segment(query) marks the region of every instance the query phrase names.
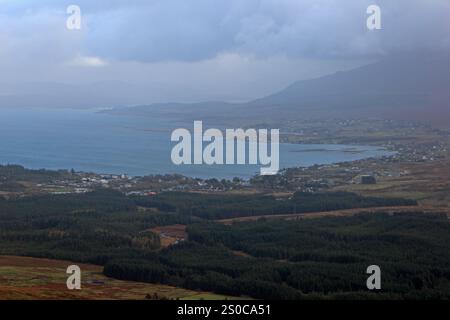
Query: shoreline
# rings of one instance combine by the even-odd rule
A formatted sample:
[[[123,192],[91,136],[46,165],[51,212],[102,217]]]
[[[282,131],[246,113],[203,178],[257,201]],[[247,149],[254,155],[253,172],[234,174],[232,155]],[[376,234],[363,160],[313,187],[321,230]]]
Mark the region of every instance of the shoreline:
[[[0,166],[20,166],[28,170],[39,171],[50,171],[59,172],[64,171],[69,172],[73,170],[78,174],[87,174],[115,176],[119,176],[124,175],[129,177],[138,178],[161,176],[180,176],[192,179],[204,180],[215,179],[223,179],[231,181],[235,178],[247,181],[251,180],[252,178],[261,176],[260,174],[256,174],[249,176],[234,176],[229,178],[225,178],[217,176],[200,177],[193,174],[188,174],[176,172],[167,172],[151,173],[140,175],[136,175],[125,172],[112,172],[88,170],[78,170],[74,168],[45,168],[31,167],[20,163],[10,162],[0,162]],[[306,169],[318,166],[330,166],[355,162],[373,159],[389,158],[398,154],[398,151],[389,150],[386,148],[378,146],[366,146],[354,145],[353,147],[342,149],[334,149],[324,148],[320,149],[290,150],[286,152],[291,153],[338,152],[356,154],[362,154],[371,151],[381,151],[387,153],[383,155],[363,157],[346,161],[341,161],[321,163],[317,163],[304,166],[298,166],[280,167],[279,171],[276,175],[281,175],[285,171],[291,169]],[[279,144],[292,146],[294,145],[309,146],[307,145],[316,146],[321,144],[305,144],[281,143]],[[201,165],[185,165],[192,168],[194,166],[201,167],[213,168],[215,165],[208,166],[208,165],[203,164]],[[231,166],[238,167],[249,166],[248,164],[238,165],[216,165],[221,167],[226,166]],[[258,165],[249,165],[256,168],[260,167]],[[370,151],[367,147],[375,148]],[[331,144],[322,144],[326,146]],[[358,150],[359,147],[364,149]],[[349,145],[341,145],[347,147]],[[334,145],[339,147],[339,144]]]

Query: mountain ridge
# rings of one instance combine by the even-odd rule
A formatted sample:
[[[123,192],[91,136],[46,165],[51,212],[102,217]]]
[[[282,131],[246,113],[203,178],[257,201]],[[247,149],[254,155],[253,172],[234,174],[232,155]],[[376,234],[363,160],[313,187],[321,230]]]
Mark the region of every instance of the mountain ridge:
[[[270,95],[244,103],[206,102],[185,104],[177,103],[155,104],[115,110],[111,113],[124,113],[144,115],[155,112],[196,118],[196,116],[226,118],[237,116],[244,118],[279,119],[297,117],[311,118],[316,117],[363,117],[400,118],[407,120],[423,120],[437,123],[450,121],[450,55],[436,54],[431,53],[418,55],[402,56],[390,56],[373,63],[347,71],[341,71],[314,79],[297,81],[280,91]]]

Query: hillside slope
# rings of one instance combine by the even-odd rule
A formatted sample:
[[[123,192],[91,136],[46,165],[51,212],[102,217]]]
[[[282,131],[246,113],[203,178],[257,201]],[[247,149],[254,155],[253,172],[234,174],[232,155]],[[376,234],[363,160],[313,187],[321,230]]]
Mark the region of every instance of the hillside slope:
[[[226,121],[234,118],[264,121],[278,119],[330,117],[346,118],[353,117],[376,117],[420,121],[424,120],[445,125],[450,122],[450,54],[423,54],[411,56],[390,56],[375,63],[348,71],[341,72],[315,79],[299,81],[279,92],[247,103],[231,104],[220,102],[206,102],[191,104],[169,103],[118,109],[109,112],[144,115],[166,114],[185,119],[217,119]]]

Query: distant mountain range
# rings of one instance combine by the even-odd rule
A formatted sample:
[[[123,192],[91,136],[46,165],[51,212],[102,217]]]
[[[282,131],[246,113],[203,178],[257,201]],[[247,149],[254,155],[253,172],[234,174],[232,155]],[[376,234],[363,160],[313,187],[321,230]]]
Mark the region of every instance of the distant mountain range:
[[[109,113],[120,114],[135,114],[144,116],[169,115],[186,120],[196,119],[205,120],[211,119],[227,122],[237,119],[261,122],[297,118],[307,119],[325,117],[347,118],[354,117],[375,117],[411,120],[424,120],[439,124],[450,124],[450,53],[446,54],[434,54],[400,55],[387,57],[375,63],[348,71],[335,73],[324,77],[296,82],[279,92],[256,100],[244,103],[209,102],[193,103],[162,103],[147,105],[150,96],[167,88],[157,84],[151,92],[144,86],[138,86],[119,81],[99,82],[83,86],[52,83],[30,83],[15,85],[0,85],[0,106],[18,107],[113,108]],[[132,108],[122,106],[138,105]]]
[[[189,104],[172,103],[158,104],[113,110],[112,113],[121,113],[145,115],[152,115],[160,113],[203,119],[212,117],[227,119],[235,117],[253,119],[276,119],[334,117],[340,118],[357,117],[375,117],[412,120],[424,120],[442,124],[450,124],[450,54],[425,54],[410,56],[391,56],[372,64],[344,72],[338,72],[334,74],[315,79],[299,81],[294,83],[280,92],[246,103],[233,104],[221,102],[208,102]]]

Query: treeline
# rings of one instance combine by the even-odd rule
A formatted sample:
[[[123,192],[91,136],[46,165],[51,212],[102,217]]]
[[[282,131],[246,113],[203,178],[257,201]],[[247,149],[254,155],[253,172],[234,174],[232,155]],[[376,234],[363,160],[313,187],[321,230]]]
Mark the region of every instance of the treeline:
[[[244,222],[235,223],[231,226],[217,223],[201,223],[191,224],[187,229],[190,240],[207,245],[214,245],[221,244],[232,250],[243,252],[254,257],[262,257],[295,262],[308,261],[338,263],[345,263],[368,262],[376,255],[380,260],[385,256],[397,257],[398,260],[405,259],[417,249],[421,249],[426,256],[431,259],[434,253],[427,251],[427,244],[432,243],[438,248],[449,247],[445,240],[450,240],[450,235],[445,234],[450,226],[449,222],[445,215],[402,214],[398,213],[393,216],[385,214],[362,214],[349,217],[328,217],[324,219],[315,219],[293,220],[286,221],[261,219],[254,223]],[[449,261],[450,254],[440,254],[442,258]],[[405,249],[406,243],[410,247]]]
[[[148,208],[155,208],[163,212],[176,212],[177,210],[176,206],[163,199],[159,197],[137,196],[133,196],[129,198],[131,198],[135,205]]]
[[[94,213],[104,213],[122,211],[131,211],[136,210],[136,204],[120,192],[107,189],[99,189],[93,192],[82,194],[74,194],[52,195],[26,197],[8,200],[0,198],[0,217],[5,216],[14,216],[18,214],[28,215],[29,216],[34,215],[49,216],[61,213],[81,213],[85,212]]]
[[[349,217],[332,217],[286,221],[261,219],[257,221],[237,223],[228,226],[205,219],[264,212],[266,214],[283,213],[280,208],[291,210],[320,211],[357,207],[414,204],[405,200],[362,197],[351,193],[294,194],[290,199],[259,195],[213,195],[182,193],[167,193],[154,197],[128,197],[112,190],[98,190],[91,193],[75,195],[53,195],[0,201],[0,255],[23,255],[94,263],[104,266],[104,274],[120,279],[161,283],[236,296],[240,295],[266,299],[339,298],[450,298],[450,222],[446,216],[426,214],[368,214]],[[159,236],[148,230],[153,227],[172,224],[187,224],[188,240],[161,250]],[[366,267],[373,264],[379,265],[382,270],[382,292],[368,293],[366,286]],[[158,208],[159,212],[138,210],[141,206]],[[272,207],[274,212],[266,211]]]
[[[58,171],[41,169],[39,170],[35,170],[27,169],[22,166],[18,165],[0,165],[0,182],[6,183],[22,181],[26,181],[38,183],[44,183],[49,182],[55,179],[67,179],[71,177],[70,171],[64,170],[60,170]]]
[[[64,259],[83,262],[88,262],[102,265],[111,259],[124,257],[131,258],[144,256],[160,248],[159,236],[147,230],[155,226],[177,224],[188,224],[193,222],[193,218],[175,213],[147,213],[139,212],[135,203],[129,198],[118,192],[104,189],[84,194],[54,195],[22,198],[11,200],[0,200],[0,254],[17,255],[25,255],[39,257]]]
[[[293,221],[264,221],[239,223],[229,226],[213,223],[195,224],[189,227],[189,241],[166,249],[148,260],[112,260],[107,263],[104,270],[105,274],[116,278],[167,284],[237,296],[241,295],[267,299],[338,298],[360,298],[450,299],[450,224],[447,217],[438,215],[426,216],[415,214],[375,214],[350,217],[323,218]],[[382,272],[382,291],[374,293],[366,289],[366,268],[372,264],[380,265]]]
[[[181,214],[195,216],[205,219],[221,219],[245,216],[286,214],[338,210],[343,209],[362,208],[386,206],[398,206],[417,205],[416,201],[412,200],[396,198],[387,198],[365,197],[353,193],[343,192],[308,193],[300,192],[296,192],[291,198],[277,198],[271,195],[259,195],[209,194],[178,192],[167,192],[159,195],[150,200],[135,198],[135,202],[142,206],[153,207],[170,211],[176,211]]]
[[[104,270],[105,275],[124,280],[144,281],[154,283],[161,283],[196,290],[203,290],[236,296],[250,296],[255,298],[292,299],[298,299],[303,296],[299,291],[285,285],[275,283],[268,277],[263,275],[273,275],[273,266],[268,264],[255,264],[255,261],[233,255],[230,251],[220,247],[206,246],[192,242],[186,242],[162,251],[158,256],[150,260],[112,260],[105,265]]]

